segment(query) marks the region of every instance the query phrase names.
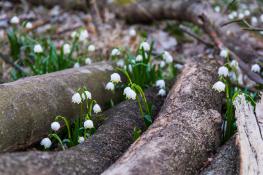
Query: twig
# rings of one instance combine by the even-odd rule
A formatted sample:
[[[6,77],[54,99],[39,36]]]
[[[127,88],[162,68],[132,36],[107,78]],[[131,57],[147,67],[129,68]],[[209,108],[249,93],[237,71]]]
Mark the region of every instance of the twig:
[[[24,68],[22,68],[16,64],[11,61],[10,60],[7,55],[5,55],[1,53],[0,54],[0,58],[6,62],[6,63],[10,65],[15,69],[20,72],[26,74],[24,75],[28,75],[29,74],[22,69]]]

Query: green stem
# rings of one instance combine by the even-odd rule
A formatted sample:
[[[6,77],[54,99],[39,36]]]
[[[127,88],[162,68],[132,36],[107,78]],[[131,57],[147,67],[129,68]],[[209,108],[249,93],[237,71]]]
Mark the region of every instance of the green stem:
[[[52,137],[56,139],[56,141],[57,139],[60,144],[63,150],[65,150],[65,148],[62,141],[58,135],[56,134],[49,134],[49,137],[53,138]]]
[[[68,121],[65,117],[61,116],[57,116],[55,119],[55,120],[59,120],[59,119],[63,120],[67,128],[68,134],[68,138],[71,139],[71,134],[70,125]]]
[[[144,113],[141,105],[140,100],[138,96],[136,96],[136,99],[138,103],[141,115],[143,116],[141,117],[144,117]]]

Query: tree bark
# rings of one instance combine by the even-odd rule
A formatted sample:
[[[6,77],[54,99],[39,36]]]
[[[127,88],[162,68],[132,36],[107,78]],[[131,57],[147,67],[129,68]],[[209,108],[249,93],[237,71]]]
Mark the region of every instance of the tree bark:
[[[214,151],[219,144],[220,138],[220,129],[221,117],[219,111],[221,110],[222,102],[221,96],[212,89],[212,85],[217,79],[217,64],[215,60],[209,59],[204,56],[203,58],[196,58],[186,65],[180,77],[169,93],[164,105],[156,120],[139,140],[137,140],[121,158],[107,170],[102,175],[118,175],[122,174],[129,175],[138,175],[142,174],[146,175],[159,174],[157,175],[196,174],[203,165],[203,162],[209,157],[209,152]]]
[[[55,152],[29,152],[7,153],[0,156],[0,169],[1,175],[37,175],[35,174],[44,175],[70,175],[74,174],[83,175],[95,175],[101,173],[115,161],[118,157],[122,155],[127,148],[132,144],[133,140],[132,134],[135,127],[139,128],[143,130],[146,129],[144,122],[140,114],[138,106],[136,101],[125,101],[121,103],[105,112],[104,115],[108,117],[106,121],[100,126],[92,137],[86,140],[86,142],[65,151]],[[164,101],[164,97],[157,96],[157,90],[152,89],[146,92],[147,99],[154,105],[154,116],[159,111]]]
[[[72,95],[81,87],[86,86],[91,93],[94,99],[104,108],[108,106],[111,99],[117,101],[120,96],[112,94],[111,92],[105,90],[105,85],[109,80],[110,76],[114,69],[111,63],[104,62],[82,67],[78,69],[70,69],[44,75],[31,77],[23,79],[13,82],[0,85],[0,147],[0,152],[10,151],[24,148],[39,140],[42,136],[47,134],[51,123],[57,115],[62,115],[73,120],[79,113],[79,105],[73,104],[71,100]]]

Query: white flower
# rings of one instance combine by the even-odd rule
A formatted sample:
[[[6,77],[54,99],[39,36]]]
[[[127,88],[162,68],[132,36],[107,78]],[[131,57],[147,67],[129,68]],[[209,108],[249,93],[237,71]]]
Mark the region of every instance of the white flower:
[[[74,30],[71,34],[71,37],[74,38],[78,36],[78,33],[75,31]]]
[[[63,50],[64,54],[69,54],[71,50],[71,46],[70,45],[66,43],[66,44],[63,45]]]
[[[87,30],[82,30],[79,35],[79,39],[80,41],[84,41],[88,38],[89,34]]]
[[[229,71],[229,77],[231,81],[237,81],[237,78],[236,73],[231,71],[230,73]]]
[[[220,92],[224,92],[225,90],[225,84],[223,82],[219,81],[215,83],[212,88],[217,91]]]
[[[227,77],[229,73],[228,68],[224,66],[221,66],[218,70],[218,75],[221,76]]]
[[[131,72],[133,72],[133,69],[131,64],[128,65],[128,70]]]
[[[250,14],[251,14],[249,10],[245,10],[244,13],[245,16],[250,16]]]
[[[235,11],[233,11],[232,14],[234,18],[238,16],[238,13]]]
[[[129,35],[132,37],[136,36],[136,34],[137,34],[135,29],[134,28],[130,28],[129,31]]]
[[[94,45],[89,45],[88,50],[90,52],[94,52],[96,49]]]
[[[163,57],[167,64],[168,63],[172,63],[173,62],[173,58],[171,54],[169,52],[165,51],[163,55]]]
[[[228,19],[233,20],[234,18],[233,14],[231,12],[228,16]]]
[[[219,13],[221,9],[220,6],[217,6],[214,8],[215,12]]]
[[[143,56],[141,55],[137,55],[135,59],[137,63],[138,62],[139,62],[143,60]]]
[[[97,104],[96,104],[93,106],[93,110],[96,115],[98,113],[101,112],[101,107]]]
[[[123,94],[127,97],[125,98],[130,99],[135,100],[136,98],[136,92],[129,87],[127,87],[124,89],[124,93]]]
[[[238,18],[240,19],[242,19],[246,16],[242,13],[239,13]]]
[[[31,22],[27,22],[25,27],[28,29],[31,29],[33,26]]]
[[[80,104],[82,100],[81,101],[81,97],[79,93],[75,93],[72,97],[72,102],[78,104]]]
[[[34,52],[37,53],[42,53],[43,51],[43,49],[41,45],[39,44],[38,44],[34,46]]]
[[[84,127],[85,129],[89,129],[94,128],[94,125],[92,120],[86,120],[84,123]]]
[[[59,122],[52,122],[51,125],[51,129],[55,131],[58,131],[60,128],[61,127]]]
[[[92,60],[90,58],[86,58],[85,60],[85,64],[88,65],[92,63]]]
[[[232,60],[230,64],[230,66],[234,68],[238,68],[238,62],[236,60]]]
[[[179,70],[181,70],[183,67],[183,65],[181,64],[175,64],[174,67]]]
[[[78,143],[82,144],[83,142],[84,144],[85,138],[83,137],[79,137],[78,139]]]
[[[156,86],[161,89],[164,88],[165,88],[165,81],[163,80],[157,80],[156,82]]]
[[[259,65],[258,64],[254,64],[253,66],[252,64],[251,71],[253,72],[260,73],[261,69]]]
[[[118,73],[114,73],[112,74],[111,75],[111,80],[113,83],[117,83],[121,82],[121,78],[119,74]]]
[[[257,17],[253,16],[252,18],[251,16],[251,23],[254,27],[255,26],[258,24],[258,20]]]
[[[87,99],[91,99],[92,97],[91,93],[88,91],[84,91],[84,93],[82,93],[82,99],[84,99],[85,100],[87,96]]]
[[[149,51],[150,49],[150,45],[146,42],[142,42],[140,45],[140,49],[142,49],[143,47],[144,51]]]
[[[108,90],[114,91],[115,87],[113,83],[112,82],[108,82],[106,85],[105,89]]]
[[[229,53],[228,49],[225,48],[220,51],[220,56],[224,58],[227,58],[229,54]]]
[[[18,24],[20,21],[20,19],[16,16],[15,16],[11,18],[10,23],[14,24]]]
[[[74,68],[80,68],[80,64],[77,62],[76,62],[73,67]]]
[[[111,56],[117,56],[121,54],[119,50],[120,49],[114,48],[111,53]]]
[[[261,22],[263,22],[263,14],[261,14],[260,19]]]
[[[118,60],[116,64],[117,64],[118,67],[124,67],[125,63],[123,59],[119,59],[121,60]]]
[[[165,96],[166,95],[166,91],[164,89],[160,89],[158,93],[159,96]]]
[[[165,61],[161,61],[160,64],[160,68],[164,68],[166,64]]]
[[[45,138],[41,140],[40,145],[44,146],[45,149],[47,149],[51,147],[52,143],[50,139],[49,138]]]

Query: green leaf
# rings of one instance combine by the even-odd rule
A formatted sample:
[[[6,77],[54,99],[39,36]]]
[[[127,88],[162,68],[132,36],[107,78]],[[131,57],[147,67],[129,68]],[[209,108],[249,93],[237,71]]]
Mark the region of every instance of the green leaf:
[[[153,122],[152,117],[151,116],[146,114],[144,117],[144,121],[146,125],[146,126],[150,126]]]
[[[142,132],[140,128],[135,127],[133,131],[133,134],[132,134],[134,141],[138,139],[141,135]]]

